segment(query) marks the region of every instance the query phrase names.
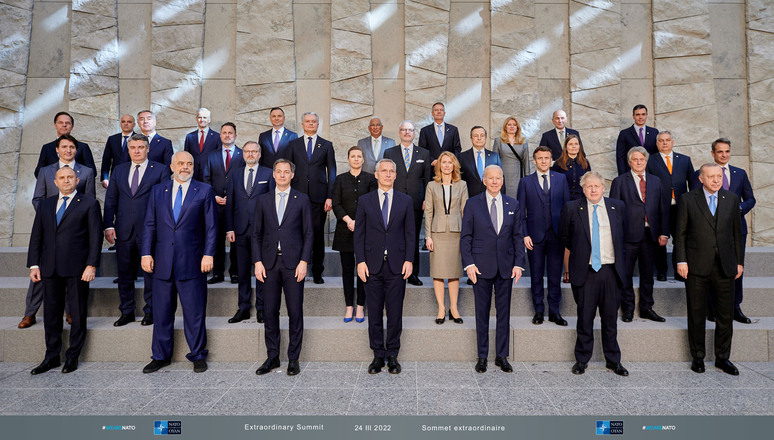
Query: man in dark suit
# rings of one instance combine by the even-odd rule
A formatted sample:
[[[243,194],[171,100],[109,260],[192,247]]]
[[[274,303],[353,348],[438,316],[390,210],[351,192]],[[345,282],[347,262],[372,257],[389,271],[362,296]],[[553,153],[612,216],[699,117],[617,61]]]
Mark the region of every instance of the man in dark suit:
[[[496,315],[496,354],[495,365],[508,374],[514,370],[508,361],[510,328],[511,278],[514,284],[520,279],[525,264],[521,206],[517,200],[501,193],[503,178],[502,169],[496,165],[489,165],[484,172],[484,180],[487,190],[483,193],[468,200],[463,218],[460,242],[460,247],[463,267],[473,284],[475,306],[478,359],[474,370],[479,373],[486,372],[489,347],[489,327],[492,293],[494,289]]]
[[[391,148],[384,153],[384,158],[392,160],[396,165],[397,169],[394,184],[395,190],[411,196],[413,204],[413,213],[415,237],[413,243],[415,249],[411,275],[408,279],[408,283],[417,286],[423,285],[422,281],[418,278],[420,262],[419,253],[419,236],[422,225],[422,220],[424,212],[424,202],[426,186],[431,180],[433,171],[430,154],[426,149],[412,145],[415,134],[415,127],[412,121],[405,120],[399,126],[400,145]]]
[[[556,110],[552,116],[552,122],[556,129],[548,130],[542,134],[539,146],[546,146],[550,148],[552,153],[552,160],[557,160],[560,156],[562,152],[565,140],[568,135],[573,135],[577,136],[582,148],[582,143],[580,140],[580,135],[578,131],[567,127],[566,126],[567,119],[566,114],[563,110]]]
[[[109,179],[111,174],[119,164],[130,161],[127,149],[127,144],[130,137],[134,132],[135,120],[132,115],[124,114],[120,120],[121,132],[110,136],[106,142],[102,157],[101,172],[101,183],[103,188],[108,189]]]
[[[695,173],[690,157],[673,151],[674,141],[672,133],[665,129],[657,135],[657,144],[658,152],[648,157],[647,172],[654,175],[660,179],[665,197],[669,204],[669,230],[674,231],[678,203],[682,195],[688,191]],[[667,267],[667,256],[666,245],[656,247],[655,262],[658,281],[666,281]],[[676,262],[673,257],[672,265],[676,270]],[[675,271],[675,279],[680,279],[679,274]]]
[[[314,238],[312,261],[312,267],[313,283],[318,284],[325,283],[322,276],[324,269],[325,245],[325,226],[328,213],[332,208],[332,196],[336,173],[336,164],[335,153],[332,142],[318,136],[319,116],[313,112],[305,112],[302,118],[304,134],[289,143],[285,156],[289,160],[295,164],[295,171],[291,186],[296,190],[308,195],[311,203]]]
[[[173,147],[170,140],[159,135],[156,131],[156,121],[155,114],[149,110],[143,110],[138,113],[137,119],[138,124],[143,135],[147,137],[149,141],[149,148],[148,159],[152,161],[166,165],[170,165],[173,152]]]
[[[418,146],[429,151],[431,161],[430,165],[435,166],[435,162],[440,155],[442,151],[448,151],[458,156],[461,151],[461,143],[459,133],[456,126],[444,122],[445,114],[445,108],[444,104],[440,102],[435,102],[432,107],[432,111],[433,123],[421,128]]]
[[[211,152],[220,150],[221,146],[221,142],[219,134],[210,128],[211,118],[211,112],[205,108],[200,108],[196,113],[197,129],[187,134],[184,143],[184,150],[190,153],[194,158],[195,171],[193,179],[203,182],[204,165],[208,157]]]
[[[646,126],[648,111],[645,105],[639,104],[634,106],[633,111],[634,124],[626,129],[620,131],[616,144],[616,158],[617,170],[619,175],[630,170],[627,160],[627,152],[632,148],[636,146],[643,146],[650,155],[654,155],[658,152],[657,143],[657,137],[659,132],[655,127]]]
[[[361,170],[374,174],[376,163],[383,158],[385,151],[395,146],[395,140],[382,136],[383,124],[379,118],[372,118],[369,122],[369,128],[370,136],[358,140],[357,146],[361,149],[364,157],[364,162]]]
[[[472,146],[471,148],[459,154],[458,158],[460,163],[461,172],[461,176],[467,185],[469,197],[473,197],[485,191],[486,188],[483,182],[483,173],[485,168],[490,165],[494,165],[501,166],[501,160],[498,153],[485,149],[487,138],[487,132],[482,126],[474,126],[471,130],[470,135]]]
[[[35,169],[34,174],[37,179],[39,172],[42,167],[56,163],[58,159],[56,150],[57,140],[55,140],[42,146],[38,162]],[[74,120],[70,114],[66,112],[59,112],[55,115],[54,122],[54,127],[57,133],[57,139],[64,135],[70,135],[74,125]],[[93,174],[95,177],[97,172],[92,153],[87,143],[78,142],[75,161],[93,170]]]
[[[147,160],[148,146],[147,138],[143,135],[134,133],[126,144],[130,162],[121,164],[112,172],[105,198],[104,219],[104,238],[111,244],[115,244],[118,273],[118,289],[120,301],[119,309],[122,314],[113,326],[119,327],[135,321],[135,280],[139,269],[143,237],[143,230],[149,197],[154,186],[169,180],[169,167]],[[144,300],[142,326],[153,325],[152,301],[153,279],[152,274],[144,272],[143,296]]]
[[[207,370],[206,328],[205,324],[207,296],[206,274],[212,269],[217,235],[217,214],[213,188],[208,185],[191,179],[194,169],[193,158],[189,153],[182,151],[173,155],[171,167],[173,179],[154,186],[149,199],[143,232],[141,264],[144,271],[153,274],[153,304],[154,323],[152,345],[152,361],[144,367],[143,373],[151,373],[171,364],[175,315],[178,295],[183,309],[184,332],[190,351],[185,357],[194,363],[193,372],[200,373]]]
[[[274,182],[271,169],[259,165],[259,159],[261,155],[261,148],[255,141],[249,141],[244,144],[242,151],[244,159],[244,166],[234,168],[232,176],[227,185],[225,220],[226,237],[232,247],[231,254],[237,256],[238,264],[239,287],[238,312],[227,322],[236,323],[248,319],[250,314],[252,290],[251,281],[254,271],[251,262],[253,261],[252,238],[255,208],[259,196],[270,191],[274,186]],[[263,283],[256,282],[255,302],[257,323],[264,323]]]
[[[37,284],[42,280],[44,292],[44,318],[46,353],[44,361],[30,372],[34,375],[41,374],[60,365],[60,354],[62,346],[63,311],[66,300],[68,304],[73,319],[70,331],[70,345],[65,354],[66,360],[62,372],[69,373],[78,369],[78,359],[86,337],[87,309],[89,284],[94,278],[99,264],[102,241],[102,223],[98,201],[92,197],[79,193],[75,190],[78,180],[72,168],[66,167],[59,170],[56,175],[56,184],[60,192],[44,200],[37,211],[30,236],[27,264],[30,269],[30,279]]]
[[[368,368],[368,374],[379,374],[387,361],[388,373],[399,374],[402,369],[397,359],[399,351],[406,280],[412,273],[412,260],[415,254],[414,212],[411,198],[394,188],[398,167],[391,159],[385,158],[376,164],[377,189],[360,197],[355,218],[354,247],[358,276],[365,284],[366,305],[369,318],[368,328],[370,347],[375,356]],[[385,340],[382,315],[385,309],[387,317]]]
[[[604,180],[599,173],[592,171],[585,174],[580,182],[586,197],[566,203],[560,218],[560,239],[570,251],[569,272],[571,286],[577,306],[577,336],[575,348],[576,363],[572,367],[572,374],[583,374],[592,355],[594,339],[593,324],[598,307],[601,320],[602,345],[607,368],[621,376],[628,376],[628,372],[620,362],[621,355],[617,339],[617,316],[620,300],[620,292],[626,275],[624,247],[624,232],[626,228],[626,207],[622,201],[604,197]]]
[[[299,359],[303,336],[303,293],[308,264],[312,255],[313,231],[310,202],[307,195],[290,187],[295,167],[289,160],[279,158],[274,164],[273,175],[276,185],[275,189],[260,196],[256,204],[252,238],[254,272],[259,283],[263,283],[265,318],[264,332],[268,358],[256,371],[256,375],[263,375],[280,366],[279,354],[280,342],[279,313],[282,291],[284,293],[289,322],[288,362],[287,375],[294,376],[300,372]]]
[[[626,276],[623,283],[622,312],[622,322],[632,322],[635,305],[635,297],[633,287],[633,276],[635,263],[639,262],[639,305],[640,317],[657,322],[665,322],[664,318],[658,315],[653,309],[653,269],[656,246],[665,246],[669,236],[669,196],[665,196],[660,179],[654,175],[646,172],[646,167],[649,155],[643,147],[636,146],[630,149],[627,154],[630,171],[620,175],[612,181],[610,198],[623,201],[626,207],[627,227],[625,234],[625,250]]]
[[[744,216],[749,213],[756,203],[750,181],[745,170],[728,164],[731,156],[731,141],[727,138],[719,138],[712,143],[712,154],[715,163],[719,165],[723,171],[724,176],[722,186],[724,190],[731,191],[739,197],[740,201],[741,227],[743,250],[743,255],[746,248],[748,230],[747,222]],[[745,324],[753,323],[741,310],[740,306],[743,300],[743,275],[735,279],[734,321]],[[714,310],[711,292],[708,303],[708,318],[711,322],[714,318]],[[696,174],[694,189],[701,185]]]
[[[261,147],[261,155],[259,163],[261,166],[272,169],[275,161],[279,158],[284,157],[289,142],[298,138],[296,133],[284,127],[285,119],[284,111],[278,107],[273,107],[270,112],[270,120],[273,128],[260,134],[258,143]]]
[[[210,284],[216,284],[224,281],[226,253],[225,249],[226,235],[226,219],[227,187],[232,177],[232,170],[241,169],[244,165],[241,148],[235,146],[237,134],[235,123],[227,122],[222,125],[220,133],[221,148],[215,151],[210,152],[203,165],[203,182],[211,186],[215,193],[215,201],[217,205],[218,217],[218,230],[216,250],[212,276],[206,283]],[[235,249],[231,248],[229,252],[230,265],[229,272],[232,284],[237,284],[239,275],[237,256]]]
[[[537,169],[535,173],[527,176],[519,181],[517,198],[524,217],[522,232],[530,266],[531,288],[535,313],[531,323],[538,325],[543,323],[545,310],[544,303],[545,290],[543,280],[544,273],[547,273],[547,278],[549,313],[549,321],[561,326],[567,326],[567,322],[560,313],[562,295],[561,288],[563,259],[565,248],[558,238],[559,224],[559,217],[563,207],[570,199],[569,187],[565,175],[550,170],[552,159],[550,147],[540,146],[533,153],[533,159]]]
[[[701,166],[699,178],[703,187],[685,194],[678,206],[677,223],[674,232],[674,257],[677,262],[677,271],[686,281],[688,337],[690,350],[693,361],[690,369],[697,373],[704,373],[706,308],[708,291],[712,292],[716,319],[715,336],[715,366],[730,375],[739,375],[738,369],[730,362],[734,301],[734,280],[742,276],[744,259],[739,198],[734,193],[723,189],[723,171],[719,165],[712,163]]]

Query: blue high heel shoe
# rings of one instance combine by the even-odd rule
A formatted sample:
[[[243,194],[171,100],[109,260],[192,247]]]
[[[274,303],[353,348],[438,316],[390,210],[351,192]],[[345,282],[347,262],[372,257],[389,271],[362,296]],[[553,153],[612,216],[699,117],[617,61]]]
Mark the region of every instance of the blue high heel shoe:
[[[365,321],[365,316],[362,318],[355,318],[355,321],[359,323],[361,323]]]

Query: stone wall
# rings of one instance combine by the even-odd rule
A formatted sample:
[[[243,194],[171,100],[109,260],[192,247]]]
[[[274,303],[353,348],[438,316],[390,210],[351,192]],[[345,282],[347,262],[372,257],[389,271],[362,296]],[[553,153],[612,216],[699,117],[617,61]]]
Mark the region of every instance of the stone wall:
[[[25,246],[33,214],[30,204],[34,180],[31,176],[41,145],[53,139],[52,116],[59,110],[70,110],[77,120],[73,135],[89,143],[99,163],[106,136],[118,130],[119,115],[151,107],[158,114],[158,130],[181,150],[185,133],[194,129],[196,108],[203,106],[212,109],[214,128],[229,120],[237,122],[240,145],[268,128],[270,107],[284,107],[288,128],[299,132],[301,113],[315,110],[320,116],[320,134],[334,141],[340,172],[346,169],[345,150],[367,134],[368,119],[380,116],[386,136],[397,139],[399,121],[412,118],[419,128],[430,121],[430,104],[445,101],[448,121],[460,128],[464,150],[470,146],[467,134],[472,125],[488,125],[492,137],[498,136],[505,116],[516,115],[532,148],[550,125],[552,111],[562,108],[568,113],[569,126],[580,130],[593,166],[611,180],[615,176],[614,145],[618,131],[632,123],[631,107],[642,102],[650,109],[649,124],[675,132],[677,150],[691,155],[696,166],[709,160],[709,142],[721,135],[733,139],[733,163],[749,170],[758,201],[751,217],[753,245],[774,244],[774,163],[767,151],[774,129],[774,8],[768,0],[294,0],[85,0],[77,2],[54,0],[0,0],[0,116],[2,172],[0,183],[0,242]]]

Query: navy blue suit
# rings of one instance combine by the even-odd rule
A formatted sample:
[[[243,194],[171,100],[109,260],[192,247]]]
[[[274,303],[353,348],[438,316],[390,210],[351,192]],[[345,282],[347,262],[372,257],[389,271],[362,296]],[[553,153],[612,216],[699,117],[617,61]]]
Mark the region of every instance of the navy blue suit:
[[[135,313],[134,284],[140,264],[144,223],[151,191],[154,186],[169,180],[170,168],[162,164],[149,161],[135,194],[131,193],[130,178],[135,170],[135,164],[128,162],[117,165],[111,175],[105,197],[104,218],[104,229],[115,228],[116,238],[116,253],[118,272],[118,286],[120,302],[119,309],[122,314]],[[143,294],[145,303],[143,310],[146,315],[152,313],[152,289],[153,275],[143,272],[144,280]]]
[[[80,280],[87,266],[99,266],[102,242],[102,223],[99,202],[92,197],[76,192],[67,202],[66,210],[59,224],[56,223],[58,193],[42,201],[36,213],[31,233],[28,251],[27,266],[39,266],[44,290],[44,318],[46,349],[45,361],[59,360],[62,344],[63,313],[66,300],[72,319],[70,331],[70,346],[66,352],[66,359],[77,361],[85,340],[86,332],[89,283]]]
[[[640,312],[651,310],[654,304],[653,295],[653,272],[654,258],[659,236],[669,236],[669,210],[668,199],[664,194],[660,179],[654,175],[648,173],[644,175],[646,184],[645,201],[640,198],[640,188],[639,177],[635,178],[631,172],[626,172],[613,179],[610,191],[610,198],[621,200],[626,205],[627,227],[625,234],[625,250],[626,276],[623,282],[622,310],[633,312],[635,307],[635,299],[633,287],[633,276],[635,263],[639,262],[639,287],[640,295],[639,308]],[[647,220],[648,226],[644,226]]]
[[[231,245],[236,248],[237,265],[239,280],[239,298],[238,303],[240,312],[248,312],[251,305],[251,297],[252,293],[251,282],[254,273],[252,261],[252,242],[253,224],[256,204],[259,196],[274,189],[274,181],[272,175],[272,170],[258,165],[253,177],[253,186],[248,196],[244,174],[245,166],[233,169],[233,174],[227,186],[227,200],[225,212],[225,232],[233,231],[235,235],[235,242]],[[263,284],[256,281],[256,311],[263,311]]]
[[[168,166],[171,164],[171,160],[173,153],[173,147],[170,140],[156,133],[152,140],[150,140],[149,146],[148,159],[155,162],[161,163]]]
[[[486,191],[475,197],[471,197],[466,204],[463,218],[460,243],[462,262],[464,268],[474,264],[480,272],[474,285],[476,325],[478,354],[478,358],[487,358],[489,350],[489,318],[492,294],[494,288],[496,315],[496,357],[505,357],[509,356],[510,314],[512,272],[514,267],[524,268],[525,264],[521,206],[517,200],[501,193],[496,196],[502,198],[502,222],[499,232],[495,230],[490,217],[490,208],[487,204]]]
[[[560,239],[570,251],[569,268],[570,283],[577,306],[577,336],[575,348],[576,361],[586,363],[591,359],[593,348],[593,323],[598,307],[602,328],[602,341],[604,356],[607,362],[620,363],[620,350],[617,340],[617,316],[620,300],[620,293],[626,274],[624,243],[624,233],[627,221],[626,208],[622,201],[608,198],[603,198],[610,226],[610,232],[614,253],[614,264],[605,264],[598,272],[593,270],[590,263],[592,248],[591,228],[588,207],[588,202],[585,198],[567,202],[560,217]],[[604,247],[604,243],[599,244]]]
[[[108,180],[111,174],[119,164],[130,161],[128,150],[123,148],[124,136],[127,136],[127,145],[132,133],[125,135],[121,132],[109,136],[106,142],[102,157],[101,172],[101,180]]]
[[[475,148],[471,148],[461,153],[458,158],[461,166],[461,176],[467,185],[469,197],[473,197],[487,190],[482,181],[483,176],[478,176]],[[502,166],[499,154],[490,150],[484,149],[484,167],[491,165],[495,165]],[[507,192],[504,184],[501,192]]]
[[[640,141],[638,130],[632,125],[620,131],[616,144],[616,158],[617,170],[619,175],[630,170],[627,158],[627,154],[630,149],[637,146],[643,146],[650,155],[654,155],[659,152],[656,143],[659,130],[655,128],[646,125],[643,132],[645,140],[644,146]]]
[[[298,134],[285,128],[280,139],[277,151],[274,150],[273,135],[273,128],[260,134],[258,142],[261,148],[261,155],[259,159],[259,164],[267,168],[272,169],[275,161],[279,158],[284,158],[286,153],[286,148],[290,141],[297,139],[298,138]]]
[[[265,342],[269,358],[279,357],[280,340],[279,313],[282,292],[284,291],[285,300],[289,321],[288,360],[299,360],[303,334],[303,300],[304,280],[297,281],[295,275],[296,268],[301,261],[309,262],[311,258],[313,237],[311,211],[311,206],[307,195],[291,188],[288,193],[282,222],[278,222],[275,191],[270,191],[260,196],[256,202],[252,239],[252,263],[261,262],[266,270],[263,289],[265,316]]]
[[[444,128],[443,145],[439,144],[437,136],[435,122],[421,128],[418,142],[418,146],[429,151],[431,162],[437,159],[444,150],[453,153],[456,157],[461,153],[461,142],[458,130],[456,126],[444,122]]]
[[[549,193],[545,193],[542,188],[542,181],[537,172],[522,178],[519,183],[517,197],[524,216],[522,227],[523,236],[532,238],[533,249],[526,252],[530,264],[531,290],[536,314],[544,314],[544,297],[543,274],[547,272],[549,314],[560,313],[562,267],[565,246],[558,240],[559,218],[564,204],[570,200],[569,186],[564,175],[554,171],[549,171]]]
[[[200,129],[197,129],[187,134],[184,143],[184,151],[188,152],[193,156],[194,162],[194,174],[193,178],[200,181],[204,181],[203,177],[204,173],[204,165],[209,154],[214,151],[219,151],[222,145],[219,133],[210,128],[205,136],[203,147],[200,152],[199,145]]]
[[[563,145],[559,138],[555,128],[547,131],[542,134],[539,146],[546,146],[552,149],[552,160],[556,160],[560,157],[563,150]],[[580,144],[582,148],[582,141],[580,141],[580,135],[578,131],[570,128],[565,127],[565,137],[572,135],[578,136]]]
[[[245,166],[241,148],[234,146],[228,171],[225,167],[223,155],[223,149],[221,145],[221,148],[210,152],[203,163],[203,182],[212,186],[216,196],[223,197],[227,197],[227,187],[233,175],[231,171]],[[226,256],[225,245],[225,237],[226,233],[225,224],[226,206],[217,204],[218,220],[218,229],[217,242],[212,273],[215,276],[223,276],[225,271],[225,260]],[[236,252],[230,251],[229,254],[230,263],[229,272],[232,276],[238,274],[238,266]]]
[[[170,180],[153,187],[148,203],[143,232],[141,256],[154,256],[153,287],[153,305],[154,321],[152,351],[152,358],[156,360],[171,360],[173,345],[173,328],[178,294],[183,308],[184,331],[190,350],[186,356],[190,361],[205,359],[208,353],[206,346],[206,328],[205,324],[207,296],[206,275],[201,272],[202,256],[214,256],[217,232],[217,216],[213,188],[206,184],[191,180],[183,202],[178,222],[174,220],[172,199],[176,181]]]
[[[37,178],[41,168],[58,162],[59,158],[56,149],[56,140],[42,146],[38,162],[34,172],[35,177]],[[92,153],[88,144],[82,142],[78,142],[74,159],[78,163],[92,169],[94,177],[98,175]]]
[[[357,219],[354,231],[354,251],[357,264],[366,263],[369,275],[365,283],[365,289],[370,347],[373,351],[375,358],[397,357],[399,352],[406,281],[401,273],[405,261],[413,261],[415,247],[414,212],[410,196],[393,189],[392,198],[387,225],[385,226],[377,189],[360,197],[355,218]],[[385,339],[383,324],[383,313],[386,309],[387,318],[387,334]]]

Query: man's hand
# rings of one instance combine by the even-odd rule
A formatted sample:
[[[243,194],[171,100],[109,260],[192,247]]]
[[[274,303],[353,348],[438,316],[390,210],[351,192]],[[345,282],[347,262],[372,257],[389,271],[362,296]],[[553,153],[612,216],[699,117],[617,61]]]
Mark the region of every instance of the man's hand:
[[[434,250],[434,246],[432,238],[427,237],[426,239],[426,243],[425,243],[428,250],[428,251],[432,252]]]
[[[357,272],[358,276],[363,282],[367,282],[367,279],[369,275],[369,271],[366,262],[362,262],[357,265]]]
[[[476,265],[470,265],[466,270],[467,275],[470,280],[475,284],[477,281],[477,274],[481,274]]]
[[[30,277],[31,281],[35,283],[40,281],[41,280],[41,276],[40,269],[38,268],[32,268],[34,269],[30,269]]]
[[[431,166],[434,167],[435,167],[435,166],[437,162],[437,158],[435,161],[434,159],[431,163]]]
[[[677,274],[683,278],[687,279],[688,273],[689,272],[688,265],[687,263],[678,263],[677,266]]]
[[[112,245],[115,243],[116,236],[115,229],[110,228],[112,229],[109,229],[105,230],[104,235],[106,240]]]
[[[216,203],[223,206],[226,205],[226,197],[215,196]]]
[[[529,250],[533,250],[533,242],[530,236],[525,236],[524,239],[524,243],[525,247]]]
[[[307,262],[301,260],[297,266],[295,272],[295,274],[297,282],[299,282],[303,281],[306,275],[307,271]]]
[[[206,256],[206,255],[202,257],[201,264],[201,271],[202,273],[206,273],[213,269],[213,260],[214,260],[212,256]]]
[[[522,269],[518,267],[514,267],[512,271],[512,275],[511,276],[514,280],[514,286],[518,282],[522,275]]]
[[[663,235],[658,237],[658,245],[661,246],[666,246],[666,245],[668,241],[668,236],[663,236]]]
[[[230,231],[226,232],[226,238],[230,243],[234,243],[235,241],[235,235],[234,231]]]
[[[103,179],[101,183],[103,188],[106,189],[108,188],[109,180],[105,179],[104,181]]]
[[[409,261],[405,261],[402,268],[402,273],[401,271],[404,280],[411,276],[413,269],[413,263]]]
[[[95,266],[86,266],[81,278],[81,281],[88,282],[89,282],[95,279],[96,271],[96,270]]]
[[[326,212],[326,213],[332,210],[332,199],[329,198],[325,200],[324,205],[324,212]]]
[[[154,260],[152,256],[143,256],[141,259],[141,266],[144,271],[148,273],[153,273],[154,267]]]
[[[744,269],[742,265],[738,265],[737,272],[737,276],[736,274],[735,279],[739,279],[742,276],[743,272]]]
[[[255,263],[255,275],[258,281],[263,282],[265,281],[266,272],[265,268],[262,263],[261,261]]]

